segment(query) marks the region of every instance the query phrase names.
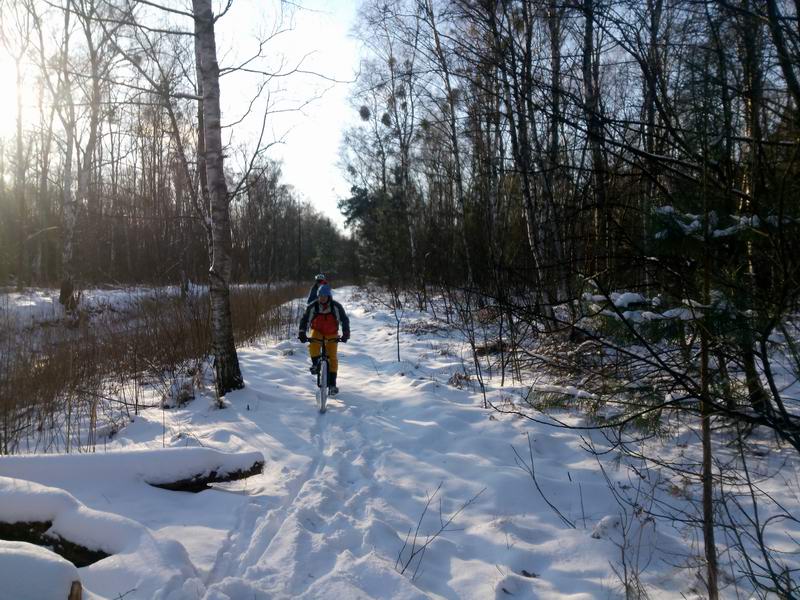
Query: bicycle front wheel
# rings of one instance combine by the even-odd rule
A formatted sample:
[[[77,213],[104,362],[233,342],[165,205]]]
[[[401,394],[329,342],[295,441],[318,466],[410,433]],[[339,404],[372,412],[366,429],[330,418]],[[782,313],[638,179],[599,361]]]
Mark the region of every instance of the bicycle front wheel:
[[[326,411],[328,388],[328,364],[327,360],[320,360],[319,387],[319,409],[320,413],[324,413]]]

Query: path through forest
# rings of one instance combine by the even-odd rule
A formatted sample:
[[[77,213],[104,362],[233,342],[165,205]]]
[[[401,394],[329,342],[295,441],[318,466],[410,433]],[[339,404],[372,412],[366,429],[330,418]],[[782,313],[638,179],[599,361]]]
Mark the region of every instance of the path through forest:
[[[208,391],[180,409],[146,409],[98,452],[197,445],[227,452],[260,451],[267,460],[263,474],[192,495],[154,488],[133,477],[124,485],[89,475],[43,477],[38,483],[64,489],[89,508],[126,517],[142,525],[164,549],[163,556],[180,557],[180,568],[166,560],[160,568],[145,556],[112,557],[79,570],[89,598],[243,600],[289,598],[473,599],[500,598],[619,598],[622,538],[620,513],[596,460],[583,449],[580,432],[543,425],[484,408],[481,393],[462,377],[468,350],[460,336],[428,315],[408,312],[402,320],[400,363],[396,359],[395,317],[354,290],[343,290],[338,297],[351,315],[352,340],[340,346],[340,393],[323,416],[317,412],[306,346],[295,340],[243,348],[239,354],[247,388],[227,395],[227,409],[217,410]],[[684,532],[644,523],[627,530],[639,547],[634,556],[628,548],[627,569],[641,569],[653,598],[693,597],[694,570],[673,566],[685,555]],[[523,389],[493,387],[497,380],[489,382],[489,401],[502,406]],[[515,449],[528,464],[533,458],[538,486],[562,517],[547,504],[517,460]],[[616,485],[631,487],[628,470],[609,463],[606,472]],[[563,418],[578,424],[580,417],[565,411]]]

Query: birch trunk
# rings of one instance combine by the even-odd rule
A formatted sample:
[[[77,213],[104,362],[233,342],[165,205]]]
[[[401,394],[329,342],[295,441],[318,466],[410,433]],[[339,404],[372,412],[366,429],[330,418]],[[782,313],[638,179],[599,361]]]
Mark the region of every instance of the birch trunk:
[[[192,0],[195,22],[195,40],[199,61],[199,78],[202,82],[202,96],[203,136],[205,144],[205,157],[210,205],[212,240],[211,254],[212,258],[209,273],[212,339],[217,391],[219,396],[244,387],[234,340],[231,315],[229,283],[231,268],[231,238],[228,193],[223,165],[219,81],[219,68],[217,60],[214,24],[211,0]]]
[[[196,93],[199,98],[197,114],[197,171],[198,181],[195,189],[199,188],[199,201],[195,200],[196,206],[201,208],[198,212],[202,217],[207,240],[207,247],[209,264],[213,264],[213,237],[211,225],[211,217],[209,213],[211,204],[209,194],[206,163],[205,129],[203,93],[203,83],[202,78],[198,76]],[[195,62],[197,73],[201,72],[201,50],[200,45],[195,43]],[[181,135],[176,128],[176,136]]]
[[[531,180],[531,147],[528,126],[529,118],[525,96],[532,91],[528,86],[531,81],[525,74],[530,72],[530,57],[518,57],[513,45],[508,50],[508,59],[502,47],[502,41],[498,23],[494,11],[489,11],[488,20],[491,28],[496,64],[499,70],[503,91],[502,96],[509,128],[509,137],[513,159],[519,173],[527,238],[533,260],[537,298],[537,302],[544,318],[544,326],[550,331],[555,325],[553,308],[548,290],[540,237],[537,227],[536,208],[538,201],[536,189]],[[522,73],[517,72],[518,61],[522,63]]]

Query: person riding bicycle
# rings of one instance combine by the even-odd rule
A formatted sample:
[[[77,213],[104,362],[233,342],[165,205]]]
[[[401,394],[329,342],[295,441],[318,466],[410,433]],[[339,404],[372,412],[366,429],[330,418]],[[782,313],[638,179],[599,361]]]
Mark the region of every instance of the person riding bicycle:
[[[314,285],[310,289],[308,297],[307,304],[310,304],[316,300],[318,295],[318,291],[321,286],[327,284],[328,282],[326,275],[322,273],[315,275],[315,281]]]
[[[338,368],[337,347],[337,338],[346,343],[350,336],[350,323],[343,306],[339,303],[333,300],[331,287],[326,283],[319,287],[317,299],[308,304],[299,326],[298,339],[304,343],[310,340],[309,349],[312,365],[310,370],[312,374],[317,374],[319,370],[319,363],[322,350],[322,343],[324,343],[329,362],[328,386],[330,395],[338,394],[337,379]],[[311,329],[311,335],[307,336],[307,330],[310,323]],[[341,337],[336,338],[340,327],[342,331]]]

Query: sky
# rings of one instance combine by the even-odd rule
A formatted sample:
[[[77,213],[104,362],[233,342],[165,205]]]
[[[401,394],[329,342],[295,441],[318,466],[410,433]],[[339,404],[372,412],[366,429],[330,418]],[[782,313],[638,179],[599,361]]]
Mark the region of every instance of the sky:
[[[357,114],[348,101],[351,85],[358,73],[361,44],[349,35],[356,17],[359,0],[301,0],[301,5],[284,6],[282,32],[267,45],[271,65],[278,67],[282,61],[284,72],[301,62],[302,69],[321,75],[297,74],[276,80],[271,100],[275,112],[268,120],[268,140],[282,140],[270,148],[268,156],[283,161],[284,182],[293,185],[300,195],[343,228],[343,218],[337,208],[337,201],[349,192],[349,187],[337,165],[342,134],[345,127],[358,122]],[[236,0],[226,22],[220,21],[219,51],[222,65],[240,53],[247,55],[247,46],[253,44],[258,35],[281,20],[278,2],[258,0]],[[249,83],[242,79],[221,82],[223,111],[227,105],[231,115],[235,114],[255,82],[251,77]],[[239,138],[257,137],[260,127],[260,116],[233,134]]]
[[[337,208],[337,201],[348,193],[349,187],[337,166],[341,136],[346,125],[357,123],[357,115],[348,102],[351,84],[358,74],[361,43],[349,36],[355,20],[359,0],[297,0],[291,3],[278,0],[235,0],[228,14],[217,22],[218,50],[221,67],[230,66],[253,51],[258,39],[278,27],[281,33],[273,38],[265,48],[267,59],[262,65],[284,72],[299,64],[303,70],[321,75],[297,74],[275,79],[271,85],[270,105],[273,112],[268,118],[265,142],[280,141],[270,147],[267,156],[283,162],[284,182],[292,185],[301,196],[343,228],[343,218]],[[221,100],[224,120],[236,121],[246,108],[259,78],[249,75],[224,77],[221,83]],[[16,112],[15,93],[0,93],[0,137],[12,139]],[[261,116],[255,115],[234,129],[228,139],[232,145],[254,144],[261,129]],[[4,48],[0,47],[0,90],[14,90],[16,70]],[[166,4],[185,7],[185,0],[161,0]],[[216,11],[222,7],[222,2],[215,2]],[[256,108],[263,114],[263,106]]]

